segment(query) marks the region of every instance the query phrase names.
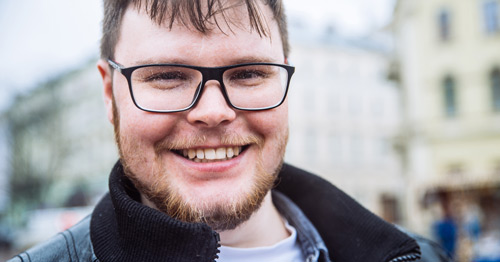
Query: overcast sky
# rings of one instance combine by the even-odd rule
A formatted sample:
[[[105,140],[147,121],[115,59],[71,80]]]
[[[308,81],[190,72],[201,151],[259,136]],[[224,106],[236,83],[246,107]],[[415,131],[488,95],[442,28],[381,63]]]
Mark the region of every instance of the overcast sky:
[[[28,90],[38,83],[82,64],[98,54],[98,49],[100,33],[100,24],[102,16],[102,0],[1,0],[0,5],[0,73],[0,111],[6,108],[16,93]],[[384,25],[389,21],[393,6],[394,0],[284,0],[290,17],[299,17],[310,26],[319,26],[325,23],[334,24],[337,32],[350,36],[359,36]]]

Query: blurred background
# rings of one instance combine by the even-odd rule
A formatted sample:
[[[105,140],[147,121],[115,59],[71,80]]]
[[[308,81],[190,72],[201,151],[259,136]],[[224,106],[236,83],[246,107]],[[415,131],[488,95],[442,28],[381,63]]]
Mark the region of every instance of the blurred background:
[[[344,190],[370,210],[386,220],[439,242],[459,261],[500,261],[500,0],[308,0],[284,0],[287,6],[292,52],[290,61],[296,68],[289,95],[290,111],[290,137],[286,161],[322,176]],[[0,4],[0,173],[0,261],[67,228],[92,211],[92,207],[106,191],[108,174],[117,157],[111,126],[105,116],[100,80],[95,65],[98,57],[102,4],[100,0],[73,1],[55,0],[2,0]]]

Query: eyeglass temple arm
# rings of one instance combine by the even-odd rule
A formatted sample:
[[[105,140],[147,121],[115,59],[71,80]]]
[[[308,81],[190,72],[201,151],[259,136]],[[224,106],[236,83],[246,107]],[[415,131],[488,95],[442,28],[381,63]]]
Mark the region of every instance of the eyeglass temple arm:
[[[116,70],[120,72],[121,72],[122,66],[119,64],[115,62],[110,59],[107,60],[110,65]]]

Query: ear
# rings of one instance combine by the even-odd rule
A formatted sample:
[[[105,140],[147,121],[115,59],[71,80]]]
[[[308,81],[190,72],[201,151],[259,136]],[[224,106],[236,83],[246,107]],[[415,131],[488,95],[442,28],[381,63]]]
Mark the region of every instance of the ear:
[[[107,113],[108,120],[112,123],[114,123],[113,120],[114,117],[113,112],[113,108],[112,104],[113,98],[113,92],[112,83],[113,75],[108,63],[105,60],[101,59],[97,62],[97,67],[101,75],[103,83],[103,88],[104,100]]]

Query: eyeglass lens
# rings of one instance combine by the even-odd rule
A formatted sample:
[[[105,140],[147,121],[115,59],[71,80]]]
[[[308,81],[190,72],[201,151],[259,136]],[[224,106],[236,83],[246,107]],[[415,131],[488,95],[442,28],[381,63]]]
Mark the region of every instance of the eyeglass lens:
[[[201,72],[195,69],[176,66],[148,66],[135,69],[131,76],[131,87],[135,102],[141,107],[145,109],[159,111],[179,110],[187,107],[192,104],[197,92],[198,88],[203,81],[203,76]],[[224,86],[231,104],[236,107],[244,109],[255,109],[275,106],[281,102],[285,94],[288,80],[288,74],[286,69],[282,67],[274,65],[247,65],[229,69],[224,72],[222,77]]]

